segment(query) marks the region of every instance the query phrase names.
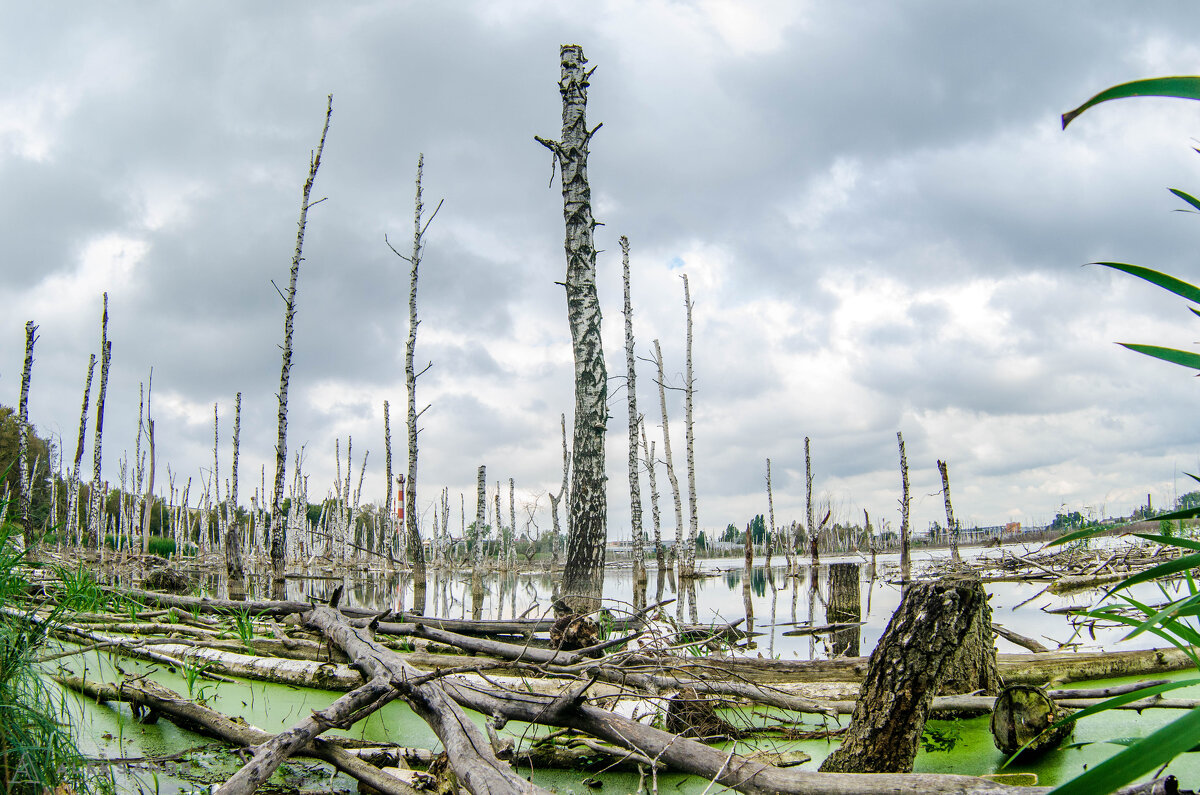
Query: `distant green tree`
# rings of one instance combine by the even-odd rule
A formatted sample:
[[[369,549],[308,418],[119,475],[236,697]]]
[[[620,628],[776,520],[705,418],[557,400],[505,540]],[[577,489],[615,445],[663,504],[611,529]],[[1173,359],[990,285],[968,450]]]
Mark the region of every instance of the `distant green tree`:
[[[763,515],[759,514],[754,517],[750,523],[752,543],[758,545],[765,543],[766,537],[766,527]]]
[[[30,467],[37,461],[37,469],[32,485],[31,519],[35,528],[40,529],[50,516],[49,489],[49,474],[52,445],[37,435],[36,430],[31,426],[28,438],[28,458]],[[3,474],[4,485],[0,485],[0,495],[6,484],[12,505],[9,516],[15,517],[17,497],[20,492],[20,477],[17,464],[19,424],[15,410],[7,406],[0,406],[0,470]]]

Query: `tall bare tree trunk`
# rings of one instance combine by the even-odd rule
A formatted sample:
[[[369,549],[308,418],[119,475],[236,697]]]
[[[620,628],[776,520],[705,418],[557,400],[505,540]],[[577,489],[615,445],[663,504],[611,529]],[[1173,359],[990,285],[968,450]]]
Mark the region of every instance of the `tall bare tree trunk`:
[[[156,458],[154,428],[154,421],[151,415],[151,402],[153,369],[151,367],[146,390],[146,432],[148,443],[148,452],[149,462],[142,520],[142,555],[149,554],[149,541],[153,508],[154,504],[154,489],[156,466]]]
[[[472,615],[474,620],[480,620],[482,613],[482,572],[484,533],[484,524],[486,520],[486,466],[482,465],[478,468],[477,481],[477,505],[476,520],[474,525],[472,555],[472,577],[471,581],[472,595]]]
[[[958,546],[959,538],[959,526],[954,517],[950,493],[948,473],[948,464],[944,461],[938,459],[937,464],[941,476],[947,523],[947,531],[950,537],[951,560],[956,561],[960,559]]]
[[[75,539],[78,547],[83,548],[83,536],[79,525],[80,468],[84,450],[90,393],[96,361],[96,354],[90,354],[85,389],[83,397],[76,450],[70,475],[67,497],[68,501],[66,525],[64,531],[70,538]]]
[[[228,513],[225,549],[227,573],[230,580],[241,580],[244,576],[244,567],[242,557],[242,545],[238,530],[237,507],[238,479],[238,466],[240,439],[240,421],[242,392],[237,392],[235,400],[235,418],[234,422],[231,477],[227,497]]]
[[[622,252],[624,295],[625,343],[627,371],[628,443],[628,475],[631,504],[631,530],[633,551],[635,594],[638,584],[646,581],[645,560],[645,541],[642,522],[642,509],[639,477],[638,430],[641,419],[637,409],[636,378],[630,280],[629,242],[627,237],[621,235],[619,242]]]
[[[28,397],[37,327],[32,321],[27,321],[25,328],[25,355],[19,400],[18,421],[18,458],[20,493],[19,500],[21,525],[23,529],[23,536],[19,536],[24,550],[32,550],[35,544],[34,529],[30,520],[30,513],[33,483],[28,465]]]
[[[678,481],[674,469],[670,440],[668,415],[665,398],[665,382],[663,362],[659,340],[655,339],[653,343],[654,349],[654,360],[657,370],[657,383],[659,390],[660,405],[662,421],[665,465],[667,474],[672,490],[676,523],[675,546],[676,559],[681,567],[680,571],[682,576],[683,556],[683,527],[682,504]]]
[[[515,483],[514,479],[510,477],[509,482],[509,512],[510,516],[509,539],[506,552],[506,557],[507,565],[510,570],[515,568]]]
[[[104,507],[100,491],[102,464],[102,440],[105,398],[108,372],[111,359],[111,342],[107,337],[108,313],[108,295],[105,291],[103,298],[100,374],[100,382],[95,411],[96,419],[93,454],[93,479],[89,494],[89,512],[86,544],[90,549],[93,545],[103,553],[104,535],[103,519]]]
[[[307,217],[312,189],[319,167],[332,113],[332,93],[327,98],[327,107],[324,125],[316,151],[310,158],[310,170],[303,188],[297,235],[290,271],[289,287],[285,300],[285,320],[277,420],[276,468],[272,506],[270,554],[273,574],[273,589],[276,599],[285,598],[285,575],[287,540],[287,525],[282,506],[284,496],[286,461],[287,401],[292,355],[296,289]]]
[[[771,462],[769,458],[766,459],[766,480],[769,514],[769,524],[768,524],[765,548],[765,566],[769,573],[770,570],[774,540],[776,535],[775,520],[773,505],[773,496],[771,476]],[[787,556],[790,562],[790,554]]]
[[[379,534],[381,538],[377,540],[375,551],[380,554],[385,554],[385,548],[390,552],[390,544],[393,534],[393,500],[392,496],[393,480],[392,455],[389,410],[389,402],[384,400],[383,405],[386,479],[385,484],[385,498],[384,515]],[[391,557],[388,553],[387,558],[390,566]]]
[[[820,531],[815,522],[815,517],[812,490],[813,481],[812,470],[810,438],[805,436],[806,493],[806,519],[809,538],[812,566],[817,565],[819,556],[820,536]]]
[[[661,536],[661,527],[656,476],[654,450],[655,442],[647,442],[644,419],[640,417],[639,421],[644,464],[646,469],[650,487],[652,522],[654,533],[654,546],[659,582],[661,583],[666,566],[665,556]]]
[[[575,399],[572,485],[566,562],[561,593],[577,611],[597,608],[602,590],[607,521],[604,433],[607,421],[607,378],[601,335],[601,314],[596,288],[596,253],[593,236],[594,228],[587,171],[588,144],[600,125],[589,131],[586,124],[587,87],[592,70],[585,70],[586,59],[580,46],[564,45],[560,48],[561,74],[559,85],[563,105],[562,141],[535,138],[553,152],[562,178],[567,268],[565,287],[575,363]]]
[[[693,343],[693,328],[692,313],[693,305],[691,301],[687,274],[681,276],[683,281],[686,312],[686,363],[685,386],[685,434],[689,497],[689,530],[687,550],[687,574],[694,577],[698,529],[698,519],[695,474],[693,405],[694,382],[692,349]]]
[[[407,426],[408,462],[405,497],[406,509],[405,520],[407,557],[411,566],[414,585],[414,597],[413,612],[418,615],[424,614],[427,588],[426,562],[418,525],[418,518],[416,510],[417,488],[418,437],[416,399],[416,379],[430,368],[428,364],[419,374],[415,370],[414,362],[417,328],[419,324],[417,313],[417,298],[418,278],[425,232],[440,208],[440,203],[427,221],[423,220],[422,182],[423,174],[423,153],[418,157],[415,193],[414,228],[411,256],[403,256],[393,247],[393,252],[410,263],[409,328],[405,356],[405,379],[407,395]]]
[[[901,566],[903,579],[907,580],[909,575],[910,559],[909,541],[910,529],[909,523],[910,501],[910,492],[907,461],[904,442],[902,433],[898,431],[897,436],[900,460],[900,465],[902,484],[901,513],[900,539],[901,551]]]
[[[559,559],[559,544],[561,528],[559,518],[559,505],[569,494],[568,481],[570,466],[570,454],[567,441],[564,413],[559,416],[562,430],[563,467],[563,475],[559,493],[556,495],[552,492],[547,493],[551,502],[552,522],[551,555],[551,565],[552,569],[557,566]],[[570,517],[568,509],[567,518],[568,535],[569,535]],[[569,497],[567,503],[569,507]]]
[[[219,448],[219,425],[218,404],[214,401],[214,457],[213,480],[213,499],[216,515],[216,533],[217,545],[215,551],[219,554],[223,552],[225,537],[225,525],[219,490],[220,481],[219,458],[218,452]]]

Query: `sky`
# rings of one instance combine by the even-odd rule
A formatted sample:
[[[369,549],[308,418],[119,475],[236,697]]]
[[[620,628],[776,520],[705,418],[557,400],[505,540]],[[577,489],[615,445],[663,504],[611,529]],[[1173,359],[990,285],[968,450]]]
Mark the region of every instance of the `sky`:
[[[221,491],[230,475],[234,396],[243,393],[239,499],[273,481],[283,304],[303,184],[330,93],[334,111],[303,243],[289,400],[289,478],[299,449],[313,502],[329,494],[351,439],[355,481],[367,453],[362,499],[381,502],[386,491],[383,401],[390,401],[394,469],[406,467],[404,366],[410,267],[388,248],[411,249],[416,158],[423,152],[426,210],[445,201],[428,230],[418,286],[417,399],[421,415],[418,510],[426,527],[443,486],[451,491],[451,531],[473,510],[477,466],[486,465],[489,484],[516,482],[518,526],[545,532],[562,473],[561,413],[571,425],[573,364],[565,306],[562,201],[549,153],[533,137],[560,137],[559,44],[581,44],[592,67],[588,124],[601,123],[589,159],[611,416],[607,435],[610,539],[630,535],[620,235],[630,238],[638,408],[662,458],[662,420],[648,356],[656,339],[663,348],[674,464],[684,490],[685,273],[694,303],[695,473],[699,526],[713,533],[767,511],[766,460],[771,459],[776,524],[805,518],[805,437],[811,438],[814,499],[841,521],[900,526],[899,430],[905,436],[915,530],[945,519],[936,461],[948,461],[955,512],[963,525],[1044,524],[1064,509],[1098,517],[1125,515],[1148,500],[1165,507],[1200,474],[1199,390],[1190,372],[1123,350],[1116,341],[1191,347],[1197,322],[1182,300],[1089,261],[1128,261],[1195,281],[1200,224],[1167,189],[1200,190],[1200,104],[1180,100],[1130,99],[1095,107],[1062,132],[1059,115],[1107,86],[1139,78],[1200,72],[1200,20],[1189,2],[811,2],[466,0],[462,2],[208,3],[0,3],[0,404],[18,403],[26,320],[39,325],[28,410],[38,432],[74,450],[89,352],[98,352],[102,293],[108,292],[113,355],[104,415],[103,476],[115,483],[136,454],[139,387],[152,373],[159,493],[191,480],[192,504],[213,467],[213,403],[219,404]],[[675,534],[669,487],[662,463],[656,468],[664,536]],[[93,417],[82,472],[91,477]]]

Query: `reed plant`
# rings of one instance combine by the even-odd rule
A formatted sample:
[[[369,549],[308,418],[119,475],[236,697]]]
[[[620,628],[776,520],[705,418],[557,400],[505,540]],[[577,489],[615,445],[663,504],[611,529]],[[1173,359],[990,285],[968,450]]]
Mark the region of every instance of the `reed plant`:
[[[69,712],[62,693],[47,686],[38,669],[37,658],[54,624],[62,620],[72,607],[69,602],[59,601],[48,617],[34,618],[35,607],[20,607],[17,600],[27,592],[28,583],[22,572],[25,555],[21,528],[6,523],[0,530],[0,634],[0,791],[20,795],[41,795],[52,792],[83,793],[112,790],[111,781],[90,771],[74,740],[69,720]]]
[[[1194,621],[1200,613],[1200,590],[1190,572],[1200,566],[1200,541],[1169,533],[1170,522],[1200,516],[1200,508],[1190,508],[1162,515],[1159,534],[1133,534],[1146,541],[1185,552],[1179,557],[1124,579],[1105,594],[1100,607],[1085,614],[1123,623],[1131,627],[1127,639],[1148,631],[1182,650],[1200,670],[1200,629]],[[1080,795],[1112,791],[1156,769],[1163,768],[1176,756],[1200,747],[1200,710],[1192,710],[1054,790],[1050,795]],[[1131,97],[1154,96],[1200,100],[1200,76],[1144,79],[1108,88],[1062,117],[1063,127],[1090,108],[1107,101]],[[1094,263],[1140,278],[1200,306],[1200,288],[1153,269],[1118,262]],[[1200,684],[1200,679],[1190,679],[1144,689],[1106,701],[1060,720],[1055,726],[1181,687]],[[1119,343],[1130,350],[1200,372],[1200,353],[1155,345]],[[1157,581],[1168,603],[1153,607],[1132,596],[1131,587]],[[1062,535],[1054,544],[1068,544],[1099,532],[1092,528]],[[1161,580],[1182,575],[1185,587],[1183,594],[1171,594]],[[1200,210],[1200,199],[1174,188],[1170,191],[1194,210]],[[1200,317],[1200,309],[1189,305],[1188,310]],[[1133,617],[1119,608],[1133,607]]]

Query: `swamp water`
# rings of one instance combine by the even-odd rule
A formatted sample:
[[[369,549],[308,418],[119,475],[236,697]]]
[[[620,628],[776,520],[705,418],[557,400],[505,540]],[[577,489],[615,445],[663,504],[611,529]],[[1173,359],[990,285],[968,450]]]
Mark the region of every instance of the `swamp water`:
[[[859,558],[830,558],[790,579],[780,567],[768,570],[757,560],[747,584],[740,560],[726,558],[701,561],[705,576],[680,588],[670,572],[662,584],[662,599],[678,599],[663,610],[690,623],[724,623],[746,618],[748,603],[757,635],[735,654],[793,659],[827,658],[837,653],[869,655],[900,600],[898,558],[880,555],[874,569]],[[109,758],[162,757],[200,746],[211,750],[163,766],[132,763],[117,773],[119,792],[203,792],[196,781],[221,781],[240,762],[219,744],[162,720],[150,726],[134,720],[127,705],[96,705],[72,693],[65,696],[78,721],[84,753]],[[257,682],[217,683],[195,678],[193,673],[94,652],[64,660],[75,674],[115,682],[122,673],[154,672],[154,679],[178,692],[204,697],[214,709],[272,732],[287,728],[312,711],[328,705],[338,694]],[[1094,590],[1059,596],[1041,592],[1045,582],[987,582],[994,622],[1053,647],[1068,641],[1083,650],[1148,648],[1165,643],[1148,634],[1117,644],[1126,633],[1125,627],[1074,627],[1069,616],[1045,610],[1093,605],[1103,592]],[[1120,750],[1105,739],[1143,736],[1179,716],[1178,710],[1115,711],[1081,721],[1071,740],[1092,745],[1053,751],[1035,764],[1009,767],[1008,772],[1035,772],[1043,786],[1062,782]],[[968,720],[928,722],[927,747],[918,753],[916,771],[979,774],[999,771],[1005,757],[992,745],[987,716]],[[289,578],[289,598],[326,599],[338,585],[346,586],[342,601],[379,610],[411,605],[411,586],[405,577],[379,575],[367,579]],[[480,616],[494,619],[548,614],[552,581],[548,573],[485,576]],[[432,730],[398,701],[343,734],[368,740],[437,749]],[[469,575],[430,573],[425,612],[431,617],[471,618],[474,611]],[[270,782],[280,792],[355,792],[355,781],[331,774],[319,764],[301,761],[287,764]],[[721,746],[727,750],[802,750],[814,758],[802,768],[813,771],[836,746],[836,740],[797,741],[760,737]],[[856,573],[861,626],[820,635],[786,635],[812,625],[844,622],[847,571]],[[615,610],[630,609],[634,600],[632,571],[611,566],[605,577],[605,597]],[[591,792],[586,773],[567,771],[532,771],[533,780],[562,792]],[[1186,753],[1169,767],[1186,788],[1200,784],[1200,760]],[[591,774],[610,794],[636,791],[637,774],[611,773]],[[725,716],[735,724],[763,725],[796,718],[771,709],[750,715],[739,710]],[[702,793],[709,782],[685,776],[659,775],[659,789]],[[1134,590],[1139,599],[1154,601],[1166,598],[1155,583]],[[807,715],[799,729],[828,728],[839,722]],[[526,738],[546,730],[510,723],[506,733]],[[914,569],[936,563],[937,552],[914,555]],[[647,588],[650,604],[658,591],[657,572],[651,566]],[[1001,653],[1025,651],[1000,638],[996,646]],[[964,551],[964,555],[999,557],[997,549]],[[1171,693],[1182,698],[1200,696],[1200,686]],[[207,587],[217,596],[224,584],[213,581]],[[1196,675],[1185,671],[1171,679]]]

